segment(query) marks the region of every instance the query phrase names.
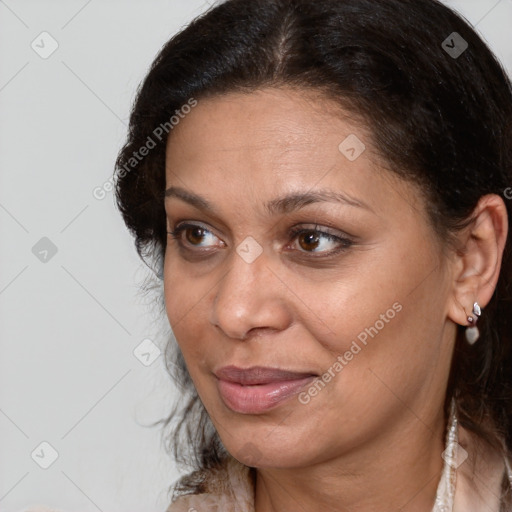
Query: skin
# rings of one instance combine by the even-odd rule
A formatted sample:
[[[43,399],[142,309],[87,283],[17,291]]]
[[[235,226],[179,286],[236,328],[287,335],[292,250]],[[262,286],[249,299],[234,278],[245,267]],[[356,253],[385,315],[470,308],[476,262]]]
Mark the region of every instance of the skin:
[[[215,208],[215,214],[174,196],[165,198],[168,232],[187,221],[207,231],[187,229],[176,239],[169,235],[164,267],[164,289],[168,317],[199,395],[228,451],[242,463],[257,467],[256,512],[319,511],[431,511],[441,472],[445,422],[443,407],[457,324],[465,325],[475,299],[484,309],[494,292],[507,231],[505,206],[499,196],[484,196],[477,207],[475,223],[459,234],[459,243],[465,252],[448,249],[434,232],[425,213],[425,201],[419,188],[389,172],[372,149],[369,130],[335,106],[310,92],[271,87],[248,94],[232,93],[199,101],[198,105],[174,128],[168,140],[166,162],[166,187],[179,187],[205,198]],[[373,325],[397,302],[402,308],[362,348],[307,405],[294,397],[259,415],[234,412],[222,401],[213,370],[229,364],[244,367],[260,365],[323,375],[345,353],[360,333]],[[285,214],[266,212],[264,203],[293,192],[321,189],[340,192],[368,207],[322,201]],[[351,133],[365,143],[367,149],[352,162],[337,147]],[[264,251],[250,264],[235,251],[248,235],[254,238]],[[318,241],[306,235],[290,236],[290,229],[297,226],[312,230],[316,229],[351,239],[351,245],[341,244],[317,232]],[[343,246],[339,254],[327,254]]]

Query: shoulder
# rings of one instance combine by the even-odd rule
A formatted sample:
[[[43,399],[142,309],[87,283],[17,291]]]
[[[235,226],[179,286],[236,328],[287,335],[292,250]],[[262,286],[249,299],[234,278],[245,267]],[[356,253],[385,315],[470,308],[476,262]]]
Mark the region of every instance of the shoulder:
[[[204,491],[200,494],[191,494],[179,496],[168,507],[167,512],[254,512],[254,488],[250,472],[250,468],[242,464],[229,455],[221,468],[204,472]]]

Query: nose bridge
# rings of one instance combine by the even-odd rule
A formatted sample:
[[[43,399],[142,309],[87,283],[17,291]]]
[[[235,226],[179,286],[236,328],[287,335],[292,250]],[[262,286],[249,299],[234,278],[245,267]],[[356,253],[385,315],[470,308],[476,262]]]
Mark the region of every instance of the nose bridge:
[[[210,322],[222,329],[227,336],[234,338],[243,339],[252,328],[265,328],[282,329],[286,322],[286,315],[280,295],[281,289],[272,278],[272,273],[268,266],[268,261],[261,246],[251,237],[246,237],[236,248],[231,256],[230,267],[219,284],[212,309]]]

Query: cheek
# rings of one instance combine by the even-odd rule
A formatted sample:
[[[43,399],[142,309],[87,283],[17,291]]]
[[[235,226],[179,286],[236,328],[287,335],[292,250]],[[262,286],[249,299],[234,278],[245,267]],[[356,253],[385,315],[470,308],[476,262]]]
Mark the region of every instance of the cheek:
[[[183,329],[183,326],[189,324],[197,315],[195,311],[205,294],[208,288],[208,276],[198,276],[190,275],[189,269],[184,266],[176,250],[168,248],[165,255],[164,264],[164,290],[165,304],[168,318],[173,329]]]
[[[403,263],[404,259],[390,256],[386,260],[386,266],[375,265],[349,286],[340,287],[340,293],[332,294],[330,302],[339,313],[332,326],[337,335],[323,339],[324,346],[331,354],[331,360],[325,371],[336,376],[332,379],[334,385],[328,384],[325,389],[325,398],[330,404],[335,398],[340,410],[351,411],[351,421],[366,421],[370,418],[384,418],[393,410],[403,408],[403,404],[411,404],[426,392],[427,386],[435,378],[440,386],[447,370],[448,354],[444,351],[442,338],[444,289],[442,272],[424,265],[421,258],[409,258],[409,263]],[[316,404],[319,408],[324,400],[319,399]]]
[[[369,263],[363,266],[354,266],[350,272],[344,272],[342,278],[325,283],[323,292],[319,289],[314,295],[319,300],[315,309],[319,314],[323,324],[330,328],[332,334],[325,336],[326,329],[315,327],[315,338],[332,354],[333,361],[339,355],[346,355],[349,362],[356,359],[367,367],[371,365],[394,368],[397,361],[404,366],[415,366],[417,361],[431,354],[435,355],[439,348],[440,328],[443,324],[443,305],[446,298],[445,279],[439,265],[437,255],[418,239],[416,244],[390,244],[360,256]],[[404,365],[404,361],[409,361],[410,365]]]
[[[169,258],[166,253],[164,265],[164,292],[166,313],[171,327],[175,337],[182,350],[186,349],[187,342],[187,338],[191,339],[194,335],[194,328],[193,324],[194,320],[197,316],[194,311],[194,306],[197,307],[200,297],[197,287],[192,284],[189,278],[181,273],[176,258]]]
[[[185,279],[179,279],[175,267],[176,265],[172,259],[168,257],[169,251],[167,251],[165,256],[164,265],[164,293],[166,312],[171,326],[173,330],[179,326],[179,319],[184,317],[184,313],[183,294],[185,290]]]
[[[209,313],[207,309],[208,291],[213,287],[212,275],[207,275],[200,277],[187,275],[184,270],[178,258],[173,254],[172,258],[166,253],[164,264],[164,292],[166,313],[175,338],[183,354],[191,375],[194,380],[195,368],[202,365],[206,353],[204,345],[211,336],[206,331],[210,325],[209,321]]]

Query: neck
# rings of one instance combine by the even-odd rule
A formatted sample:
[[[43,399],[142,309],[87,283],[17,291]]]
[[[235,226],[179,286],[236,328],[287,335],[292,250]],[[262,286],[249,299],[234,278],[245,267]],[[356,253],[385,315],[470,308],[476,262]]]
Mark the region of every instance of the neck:
[[[255,512],[288,512],[347,511],[368,512],[372,511],[431,512],[444,463],[441,455],[444,450],[445,419],[441,415],[427,426],[409,411],[406,411],[406,421],[402,421],[402,429],[393,428],[391,432],[372,443],[346,454],[307,467],[258,469],[256,479]]]

